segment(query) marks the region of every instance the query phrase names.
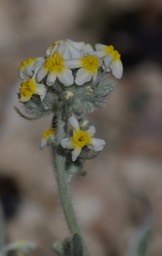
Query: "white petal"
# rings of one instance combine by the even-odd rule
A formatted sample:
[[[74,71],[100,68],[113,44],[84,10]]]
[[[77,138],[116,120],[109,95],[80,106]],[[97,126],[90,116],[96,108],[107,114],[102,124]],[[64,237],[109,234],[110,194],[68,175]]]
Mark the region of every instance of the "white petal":
[[[87,82],[89,82],[92,78],[92,74],[89,73],[84,70],[86,69],[81,68],[77,71],[76,76],[75,83],[78,85],[82,85]]]
[[[67,43],[72,55],[72,58],[75,59],[80,58],[86,54],[92,52],[93,50],[92,46],[90,44],[86,44],[83,42],[77,42],[70,40],[66,40]]]
[[[32,77],[34,72],[33,71],[33,65],[28,65],[25,70],[25,72],[28,77]]]
[[[66,54],[68,58],[69,54],[70,53],[66,52],[66,48],[65,43],[62,39],[59,43],[59,46],[57,50],[58,50],[61,55],[61,57],[62,55],[64,59],[65,58]],[[64,55],[65,55],[65,56],[64,57]]]
[[[80,58],[84,55],[80,52],[78,51],[80,50],[75,49],[75,48],[70,46],[71,56],[71,58],[76,59]]]
[[[98,43],[100,44],[95,44],[95,47],[97,51],[103,51],[106,47],[106,45],[102,44]]]
[[[104,62],[106,66],[106,69],[108,67],[112,59],[112,55],[108,55],[104,58]]]
[[[121,60],[116,61],[112,62],[111,66],[110,67],[112,71],[112,74],[116,77],[114,78],[120,79],[122,77],[123,73],[123,66]]]
[[[96,130],[94,126],[90,126],[88,130],[87,130],[92,137],[96,132]]]
[[[42,139],[41,141],[40,148],[42,151],[44,148],[45,146],[46,148],[47,144],[47,140]]]
[[[34,65],[34,69],[38,67],[40,68],[43,64],[45,61],[46,60],[42,57],[41,57],[37,58],[37,59]]]
[[[78,121],[73,114],[69,119],[69,122],[71,125],[75,130],[81,128],[79,126],[79,122]]]
[[[58,47],[58,41],[55,42],[48,48],[46,52],[46,56],[52,56],[54,54]]]
[[[57,46],[53,48],[51,52],[50,56],[53,56],[56,52],[58,50],[58,46]]]
[[[78,157],[81,151],[81,148],[75,148],[72,152],[72,160],[75,161]]]
[[[55,142],[55,137],[56,139],[55,134],[52,134],[50,137],[50,142]]]
[[[104,57],[105,55],[104,51],[94,51],[92,54],[100,58]]]
[[[81,51],[84,47],[85,43],[83,42],[78,42],[74,41],[67,39],[69,40],[67,40],[69,44],[70,44],[78,50]]]
[[[85,44],[85,46],[83,48],[82,52],[85,54],[91,54],[93,51],[94,53],[94,51],[93,47],[89,44]]]
[[[79,58],[83,56],[83,54],[77,49],[68,42],[66,42],[65,51],[63,56],[66,60]]]
[[[94,151],[97,151],[95,152],[101,151],[104,147],[106,143],[104,140],[95,138],[92,138],[92,143]]]
[[[49,73],[47,77],[47,78],[46,82],[48,86],[52,86],[53,85],[55,81],[57,76],[55,76],[57,75],[53,73]]]
[[[51,52],[53,48],[51,45],[46,51],[46,55],[47,57],[51,55]]]
[[[43,80],[46,75],[47,75],[48,71],[43,68],[41,68],[36,75],[36,81],[39,82]]]
[[[64,51],[64,53],[62,53],[63,58],[66,60],[68,60],[72,58],[72,54],[70,50],[71,49],[65,48]]]
[[[25,71],[20,70],[19,73],[19,77],[23,80],[27,80],[29,77],[23,72]]]
[[[73,147],[71,143],[71,139],[69,138],[65,138],[61,139],[61,143],[60,141],[62,147],[65,148],[70,149],[74,148]]]
[[[73,69],[73,68],[77,68],[81,67],[81,63],[79,59],[73,59],[69,60],[66,60],[65,63],[66,67]]]
[[[45,85],[41,84],[38,84],[36,92],[40,97],[42,102],[42,100],[43,100],[46,94],[46,89]]]
[[[69,86],[73,84],[74,82],[74,78],[71,70],[69,69],[65,69],[65,71],[60,74],[58,74],[58,78],[60,82],[66,86]]]
[[[88,55],[99,57],[98,54],[97,56],[98,51],[93,51],[95,50],[91,51]],[[101,52],[100,50],[99,53]],[[101,57],[101,56],[100,55],[100,57]]]

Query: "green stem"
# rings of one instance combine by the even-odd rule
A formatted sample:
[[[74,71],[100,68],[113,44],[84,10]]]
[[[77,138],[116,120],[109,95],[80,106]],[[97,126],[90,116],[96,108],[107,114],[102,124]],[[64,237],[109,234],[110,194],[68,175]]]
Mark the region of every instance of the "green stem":
[[[60,199],[64,213],[65,218],[71,235],[78,234],[81,236],[81,233],[73,207],[71,195],[69,190],[68,177],[68,176],[65,169],[66,156],[63,155],[60,151],[58,146],[54,151],[55,166],[55,170],[58,188]],[[63,112],[61,115],[61,113],[57,115],[57,145],[59,145],[60,141],[65,135],[65,128],[67,125],[67,121],[64,121],[63,116]],[[84,251],[83,256],[88,256],[89,254],[87,249],[85,245],[83,245],[84,247]]]

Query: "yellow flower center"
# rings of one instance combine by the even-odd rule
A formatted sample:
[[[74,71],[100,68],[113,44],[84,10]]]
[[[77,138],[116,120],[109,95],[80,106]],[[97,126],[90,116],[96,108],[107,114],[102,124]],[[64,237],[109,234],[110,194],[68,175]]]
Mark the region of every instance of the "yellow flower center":
[[[105,54],[108,55],[112,55],[112,61],[114,62],[118,60],[120,60],[120,56],[121,56],[117,50],[114,50],[114,48],[111,44],[110,46],[106,46],[105,50]]]
[[[25,98],[30,99],[35,92],[36,92],[37,88],[37,84],[35,80],[33,79],[29,79],[31,80],[24,81],[21,86],[20,91],[21,98]]]
[[[86,131],[83,131],[79,129],[78,129],[74,131],[72,139],[72,144],[74,148],[82,148],[87,145],[90,144],[91,144],[91,138],[90,134]]]
[[[83,68],[87,71],[94,74],[98,72],[96,71],[98,71],[100,62],[98,57],[94,56],[92,56],[88,55],[90,56],[85,56],[81,58],[81,64],[82,68]]]
[[[64,64],[64,60],[62,56],[61,56],[59,52],[57,52],[52,56],[47,57],[46,61],[44,65],[44,68],[50,72],[55,73],[59,73],[63,72],[65,68]]]
[[[121,56],[117,50],[114,50],[113,54],[113,58],[112,61],[114,62],[120,60],[120,56]]]
[[[42,139],[45,140],[46,140],[51,136],[55,134],[56,130],[55,128],[50,128],[46,130],[45,130],[42,136]]]
[[[24,61],[20,64],[20,70],[24,70],[27,66],[34,65],[35,64],[36,58],[30,58]]]
[[[107,55],[111,54],[112,55],[114,51],[114,48],[111,44],[110,46],[106,46],[104,51],[105,51],[106,56]]]

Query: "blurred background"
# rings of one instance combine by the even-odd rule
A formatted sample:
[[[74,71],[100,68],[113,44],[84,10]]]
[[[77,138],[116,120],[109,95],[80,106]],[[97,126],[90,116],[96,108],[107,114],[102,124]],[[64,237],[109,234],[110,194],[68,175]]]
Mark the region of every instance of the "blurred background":
[[[98,158],[86,162],[85,169],[87,176],[76,178],[72,185],[75,208],[88,245],[93,256],[129,256],[139,231],[148,216],[152,215],[153,231],[148,250],[148,256],[162,256],[162,224],[161,220],[162,212],[162,0],[59,0],[0,0],[0,194],[6,221],[6,230],[5,235],[7,243],[22,239],[34,240],[38,245],[38,249],[32,255],[54,255],[51,248],[53,242],[64,238],[68,233],[58,198],[53,169],[50,150],[46,148],[43,153],[39,149],[40,139],[44,130],[50,126],[51,117],[32,122],[21,119],[13,109],[14,104],[18,106],[17,94],[20,83],[18,72],[20,62],[29,57],[44,56],[46,50],[53,41],[60,39],[68,38],[93,44],[97,43],[112,44],[118,49],[121,54],[124,67],[124,76],[117,84],[116,88],[107,102],[106,107],[93,113],[90,117],[97,129],[96,137],[106,139],[107,146]],[[149,207],[145,207],[145,201],[149,203]]]

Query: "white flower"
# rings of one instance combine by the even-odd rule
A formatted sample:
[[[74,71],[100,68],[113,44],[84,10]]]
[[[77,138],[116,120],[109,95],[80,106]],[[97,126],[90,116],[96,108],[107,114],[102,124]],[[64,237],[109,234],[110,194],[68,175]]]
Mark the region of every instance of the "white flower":
[[[92,52],[93,50],[92,46],[90,44],[86,44],[83,42],[77,42],[67,39],[65,40],[60,40],[53,43],[47,50],[46,55],[48,56],[52,56],[56,51],[60,53],[65,60],[76,59],[77,59],[87,54],[88,53]]]
[[[46,51],[46,56],[49,57],[47,56],[52,56],[58,49],[59,45],[59,41],[55,41],[55,43],[54,41]]]
[[[68,39],[67,41],[69,45],[73,46],[75,48],[80,52],[81,52],[82,56],[89,54],[94,51],[92,46],[90,44],[86,44],[83,42],[76,42]],[[79,56],[77,57],[72,57],[75,58],[79,58]]]
[[[123,73],[123,65],[121,61],[119,52],[117,50],[116,51],[112,45],[108,46],[101,44],[96,44],[95,47],[97,51],[96,52],[97,56],[98,56],[102,58],[103,56],[105,65],[106,66],[106,70],[109,71],[109,68],[112,72],[112,73],[115,77],[116,78],[120,79],[122,77]],[[103,67],[104,68],[105,70],[105,67]]]
[[[52,144],[53,143],[55,143],[55,136],[56,130],[55,128],[52,128],[45,130],[42,136],[40,148],[41,150],[45,147]]]
[[[92,78],[94,82],[96,81],[99,68],[101,64],[100,60],[97,56],[91,55],[86,55],[88,56],[84,56],[79,59],[75,59],[67,61],[70,68],[79,68],[79,69],[76,73],[75,83],[78,85],[82,85],[87,82],[89,82]]]
[[[20,91],[20,101],[22,102],[26,102],[30,100],[33,95],[39,95],[41,100],[41,102],[44,98],[46,94],[46,86],[42,84],[36,82],[34,76],[33,78],[25,81],[21,84]]]
[[[40,70],[39,69],[36,75],[36,79],[39,83],[41,81],[47,76],[46,84],[49,86],[53,85],[57,78],[58,78],[59,81],[66,86],[69,86],[73,84],[74,82],[74,78],[72,72],[68,67],[67,61],[65,60],[59,52],[55,52],[52,56],[48,56],[45,61],[43,65]]]
[[[48,57],[49,56],[52,56],[55,52],[59,52],[65,60],[68,60],[74,58],[78,58],[82,56],[82,54],[80,50],[76,47],[78,43],[76,43],[72,41],[67,39],[68,40],[60,40],[55,42],[48,48],[46,53]]]
[[[105,144],[106,144],[104,140],[91,137],[95,134],[95,130],[96,131],[94,126],[90,126],[88,130],[81,130],[79,124],[78,120],[73,116],[72,115],[69,119],[69,121],[71,125],[74,129],[73,132],[73,136],[70,138],[63,138],[61,141],[62,148],[73,149],[72,154],[72,160],[75,161],[78,157],[84,147],[86,146],[96,152],[100,151],[104,148]]]
[[[24,80],[28,79],[32,77],[34,73],[37,68],[41,67],[42,63],[44,62],[44,58],[40,57],[41,58],[30,58],[22,62],[20,65],[19,75],[22,80]]]

